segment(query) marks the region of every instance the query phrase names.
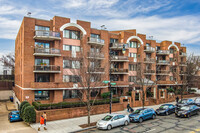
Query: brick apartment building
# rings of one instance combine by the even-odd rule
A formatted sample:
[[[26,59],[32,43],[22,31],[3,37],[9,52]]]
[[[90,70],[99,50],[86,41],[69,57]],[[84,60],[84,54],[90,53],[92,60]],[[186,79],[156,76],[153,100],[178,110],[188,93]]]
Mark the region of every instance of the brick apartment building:
[[[19,103],[24,100],[31,102],[34,101],[39,101],[43,103],[55,103],[65,101],[77,101],[78,89],[82,87],[73,81],[79,75],[74,75],[69,70],[73,68],[80,69],[80,67],[74,67],[72,62],[77,61],[76,58],[82,51],[89,61],[91,56],[99,59],[101,71],[111,71],[110,80],[116,83],[112,88],[114,96],[128,95],[126,92],[130,91],[130,86],[134,85],[133,81],[136,77],[136,63],[141,62],[144,70],[143,78],[149,81],[156,83],[153,87],[149,88],[147,87],[152,94],[150,97],[157,100],[165,99],[167,96],[166,88],[172,87],[170,88],[178,89],[182,84],[182,72],[184,71],[186,64],[186,47],[182,47],[180,43],[169,41],[163,41],[159,43],[154,40],[147,39],[145,34],[140,34],[133,30],[108,31],[91,28],[91,23],[89,22],[77,20],[77,23],[71,23],[69,18],[56,16],[51,20],[44,20],[26,17],[23,20],[15,41],[15,86],[14,90],[15,94],[15,102]],[[102,85],[93,87],[101,89],[101,93],[109,91],[108,86],[106,85]],[[134,90],[135,100],[141,100],[140,97],[141,93],[135,87]],[[105,80],[109,80],[109,73],[102,73],[100,74],[104,74]],[[147,101],[148,94],[144,97]],[[109,54],[111,50],[113,55]],[[103,67],[106,65],[110,67]],[[111,61],[111,67],[109,64]]]

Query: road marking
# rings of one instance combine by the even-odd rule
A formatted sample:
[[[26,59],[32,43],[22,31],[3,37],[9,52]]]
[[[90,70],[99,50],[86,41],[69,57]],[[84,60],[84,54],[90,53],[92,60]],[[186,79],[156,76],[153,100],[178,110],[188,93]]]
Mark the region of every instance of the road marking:
[[[157,129],[152,129],[147,131],[145,132],[147,133],[155,130]]]
[[[195,131],[200,131],[200,129],[195,129]]]

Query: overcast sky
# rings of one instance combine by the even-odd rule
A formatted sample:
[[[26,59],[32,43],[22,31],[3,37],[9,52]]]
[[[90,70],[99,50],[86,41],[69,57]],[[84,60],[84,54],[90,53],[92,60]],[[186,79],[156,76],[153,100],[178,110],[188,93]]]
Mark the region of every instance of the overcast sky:
[[[0,54],[8,53],[14,51],[14,46],[15,38],[20,26],[22,20],[24,16],[26,16],[27,12],[31,12],[33,14],[31,16],[36,18],[47,19],[47,20],[52,19],[54,15],[61,16],[71,18],[74,23],[77,19],[81,20],[90,21],[93,28],[100,28],[101,25],[105,25],[108,30],[136,29],[138,33],[142,33],[147,35],[147,39],[149,36],[153,36],[153,39],[160,41],[161,40],[165,40],[176,41],[184,44],[187,48],[187,53],[193,53],[196,55],[200,55],[199,50],[200,52],[200,0],[0,0]]]

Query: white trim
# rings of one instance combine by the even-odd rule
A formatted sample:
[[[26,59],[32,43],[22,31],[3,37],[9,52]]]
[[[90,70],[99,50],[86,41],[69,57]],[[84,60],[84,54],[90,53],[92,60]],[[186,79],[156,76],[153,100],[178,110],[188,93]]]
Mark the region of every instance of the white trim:
[[[168,47],[168,51],[170,48],[171,47],[173,46],[176,47],[177,51],[179,51],[179,49],[174,43],[172,44]]]
[[[60,27],[60,31],[62,31],[67,27],[72,27],[70,26],[75,27],[81,30],[83,34],[84,35],[88,34],[87,33],[83,27],[75,23],[67,23],[65,24]]]
[[[24,88],[16,84],[14,85],[22,89],[23,90],[65,90],[72,89],[70,90],[77,89],[83,89],[87,87],[83,87],[73,88],[74,87],[68,88]],[[99,86],[97,87],[90,87],[93,88],[106,88],[109,86]]]
[[[135,39],[139,40],[142,46],[144,44],[142,40],[142,39],[137,36],[132,36],[128,38],[126,42],[127,43],[129,43],[130,40]]]

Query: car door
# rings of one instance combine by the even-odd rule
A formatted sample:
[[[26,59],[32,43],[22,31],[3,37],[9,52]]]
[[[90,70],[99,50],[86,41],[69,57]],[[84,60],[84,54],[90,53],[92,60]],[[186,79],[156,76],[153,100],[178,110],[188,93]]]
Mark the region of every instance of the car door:
[[[150,118],[151,116],[150,117],[151,113],[151,111],[150,113],[148,109],[146,109],[145,111],[144,109],[143,116],[143,117],[145,120]]]
[[[111,122],[113,128],[114,127],[119,126],[119,118],[117,114],[116,116],[114,116]]]

